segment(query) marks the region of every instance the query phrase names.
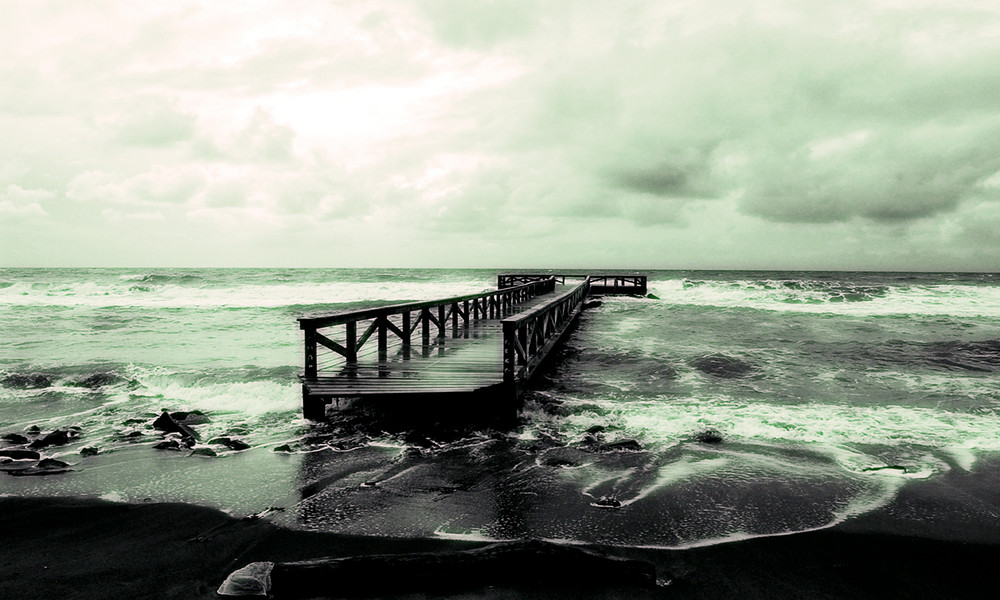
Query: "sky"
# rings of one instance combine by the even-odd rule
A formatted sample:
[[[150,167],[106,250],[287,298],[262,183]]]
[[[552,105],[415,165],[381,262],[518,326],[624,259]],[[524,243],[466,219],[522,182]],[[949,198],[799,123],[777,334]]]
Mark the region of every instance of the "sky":
[[[140,1],[4,0],[0,22],[0,266],[521,267],[1000,271],[1000,5],[994,0],[546,0]]]

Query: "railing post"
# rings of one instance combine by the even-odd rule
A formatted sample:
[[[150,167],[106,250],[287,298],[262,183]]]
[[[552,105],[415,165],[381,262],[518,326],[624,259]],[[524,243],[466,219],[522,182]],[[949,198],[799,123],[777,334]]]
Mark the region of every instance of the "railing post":
[[[305,356],[304,373],[306,378],[313,378],[317,377],[317,352],[316,329],[305,329]]]
[[[357,321],[351,321],[345,324],[346,336],[346,341],[345,346],[348,352],[346,359],[348,363],[357,363]]]
[[[516,351],[514,342],[516,334],[517,322],[502,322],[503,338],[503,382],[512,384],[515,380],[517,361]]]
[[[402,313],[402,328],[401,330],[403,334],[402,343],[402,347],[403,359],[406,360],[410,359],[411,345],[411,314],[409,310]]]
[[[429,308],[422,308],[421,311],[420,318],[422,321],[422,354],[425,358],[429,356],[430,350],[430,312]]]
[[[445,329],[446,310],[443,304],[438,307],[438,319],[439,333],[438,337],[443,340],[446,336]]]
[[[387,359],[387,326],[386,321],[388,320],[388,316],[383,316],[378,319],[377,327],[378,339],[378,355],[380,363],[385,363]]]

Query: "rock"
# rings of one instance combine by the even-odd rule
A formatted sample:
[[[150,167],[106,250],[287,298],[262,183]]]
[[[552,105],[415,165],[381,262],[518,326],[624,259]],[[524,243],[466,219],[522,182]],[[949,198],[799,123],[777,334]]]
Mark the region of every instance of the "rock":
[[[286,443],[276,447],[272,450],[275,452],[288,453],[294,452],[290,445]]]
[[[51,446],[59,446],[67,444],[72,439],[78,437],[78,434],[74,435],[75,432],[58,429],[36,439],[29,444],[29,448],[43,448]]]
[[[73,385],[94,389],[117,383],[124,380],[120,377],[112,373],[98,372],[76,381]]]
[[[691,363],[693,367],[707,374],[721,378],[735,378],[742,377],[748,374],[753,370],[753,366],[746,362],[739,359],[722,354],[713,354],[704,356],[694,359]]]
[[[904,465],[886,465],[882,466],[878,466],[861,468],[863,472],[870,472],[887,470],[898,471],[905,473],[907,469]]]
[[[186,411],[188,412],[181,411],[170,413],[170,416],[176,421],[187,426],[202,424],[211,422],[211,419],[203,412],[199,410]]]
[[[269,596],[271,589],[271,582],[270,573],[274,566],[274,562],[254,562],[230,574],[215,592],[220,596],[249,597],[253,596],[264,597]]]
[[[9,433],[2,436],[3,440],[13,444],[21,445],[26,444],[30,441],[28,438],[20,434],[14,433]]]
[[[70,467],[70,464],[60,460],[52,458],[46,458],[39,461],[36,468],[50,470],[66,469]]]
[[[644,298],[657,300],[661,299],[657,296],[651,293],[647,293],[646,297]]]
[[[618,508],[622,506],[622,503],[612,496],[604,496],[596,501],[591,505],[604,508]]]
[[[144,436],[144,433],[142,431],[134,429],[129,429],[115,434],[115,437],[122,440],[133,442],[141,440]]]
[[[47,458],[41,460],[34,465],[24,468],[17,468],[13,469],[7,468],[1,469],[11,475],[18,476],[38,476],[55,475],[65,473],[71,470],[71,465],[61,460],[51,458]]]
[[[209,444],[213,444],[222,445],[232,450],[239,451],[249,449],[251,446],[241,440],[228,437],[217,437],[208,441]]]
[[[80,449],[80,455],[86,457],[98,455],[101,451],[96,447],[88,446]]]
[[[216,457],[217,453],[212,448],[206,447],[200,447],[194,448],[191,452],[191,456],[195,456]]]
[[[19,374],[15,373],[9,375],[2,380],[4,387],[19,389],[38,389],[50,387],[53,379],[49,376],[41,373],[25,374]]]
[[[0,449],[0,457],[5,457],[17,460],[40,460],[40,455],[37,451],[25,449],[8,448],[6,449]]]
[[[585,310],[597,308],[603,305],[603,302],[600,300],[592,300],[584,303],[582,308]]]
[[[169,413],[165,411],[153,421],[153,426],[157,429],[169,433],[178,433],[183,437],[189,438],[193,440],[199,437],[188,425],[179,422]]]
[[[642,451],[643,449],[642,445],[634,439],[627,439],[603,444],[599,448],[599,452],[633,452]]]
[[[182,447],[179,441],[175,439],[170,439],[159,442],[152,447],[158,450],[169,450],[178,451],[182,449]]]
[[[696,434],[695,439],[699,442],[709,444],[718,444],[723,442],[724,438],[721,432],[713,428],[711,428]]]
[[[586,433],[591,434],[598,434],[604,432],[606,428],[601,425],[594,425],[586,430]]]

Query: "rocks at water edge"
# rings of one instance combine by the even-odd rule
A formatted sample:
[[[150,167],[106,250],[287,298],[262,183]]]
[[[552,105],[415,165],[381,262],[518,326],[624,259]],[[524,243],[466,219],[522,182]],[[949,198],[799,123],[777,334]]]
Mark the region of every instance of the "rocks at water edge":
[[[208,423],[212,420],[203,412],[199,410],[193,410],[189,411],[178,411],[170,413],[171,418],[184,425],[190,426]],[[163,412],[168,412],[164,410]]]
[[[179,421],[166,411],[163,411],[160,416],[155,419],[153,423],[153,427],[161,431],[168,433],[178,433],[183,437],[192,440],[197,440],[199,437],[195,431],[188,425]]]
[[[8,448],[4,449],[0,449],[0,457],[4,457],[16,460],[40,460],[40,454],[36,451],[27,449],[13,448]]]
[[[14,461],[5,457],[3,460],[10,461],[5,463],[0,462],[0,470],[14,476],[35,476],[54,475],[64,473],[71,470],[71,465],[63,461],[52,458],[44,458],[36,462]]]
[[[182,446],[179,440],[175,439],[168,439],[163,441],[159,442],[153,446],[154,449],[161,450],[166,450],[179,451],[188,447]]]
[[[214,438],[208,441],[209,444],[221,445],[235,451],[242,451],[250,448],[251,446],[239,439],[226,436]]]
[[[3,435],[1,439],[11,444],[18,445],[23,445],[29,443],[29,438],[23,435],[15,433],[8,433]]]
[[[35,449],[44,448],[51,446],[60,446],[68,444],[72,440],[77,438],[81,435],[79,428],[73,427],[63,429],[57,429],[37,438],[30,443],[27,447]]]

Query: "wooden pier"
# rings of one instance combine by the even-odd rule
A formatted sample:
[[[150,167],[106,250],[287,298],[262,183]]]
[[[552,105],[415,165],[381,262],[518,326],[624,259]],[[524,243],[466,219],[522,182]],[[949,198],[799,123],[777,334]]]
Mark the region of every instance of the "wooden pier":
[[[300,328],[304,331],[303,416],[313,420],[324,420],[329,407],[344,400],[365,399],[411,412],[436,407],[461,419],[466,412],[472,417],[490,415],[506,419],[516,416],[525,386],[571,330],[589,294],[646,294],[646,275],[559,275],[555,274],[499,274],[497,290],[458,297],[377,307],[299,319]]]

